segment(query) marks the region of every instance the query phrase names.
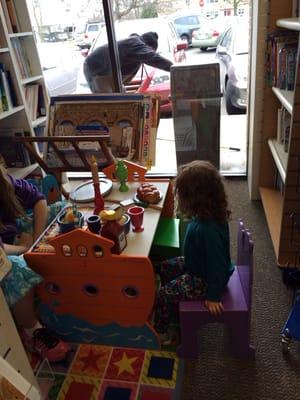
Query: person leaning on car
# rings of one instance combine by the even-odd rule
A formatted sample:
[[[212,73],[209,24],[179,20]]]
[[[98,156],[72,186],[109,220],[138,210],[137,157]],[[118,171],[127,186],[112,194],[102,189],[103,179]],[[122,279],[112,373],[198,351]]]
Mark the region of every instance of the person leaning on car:
[[[158,36],[156,32],[148,32],[141,35],[136,34],[132,34],[127,38],[117,42],[120,62],[123,85],[129,83],[143,63],[166,71],[170,71],[172,62],[156,53],[158,45]],[[90,88],[93,93],[110,93],[114,91],[114,85],[108,45],[107,44],[97,48],[90,54],[86,58],[83,68],[84,74]]]

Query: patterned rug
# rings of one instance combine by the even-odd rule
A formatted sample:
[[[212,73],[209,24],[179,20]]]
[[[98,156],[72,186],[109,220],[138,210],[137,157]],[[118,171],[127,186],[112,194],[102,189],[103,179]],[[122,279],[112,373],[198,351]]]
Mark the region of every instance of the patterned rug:
[[[30,355],[31,363],[37,375],[44,400],[171,400],[180,399],[181,383],[183,372],[183,362],[177,357],[175,352],[137,349],[131,348],[112,347],[97,345],[80,344],[82,345],[72,345],[72,349],[65,360],[51,365],[54,375],[45,372],[40,366],[40,361]]]

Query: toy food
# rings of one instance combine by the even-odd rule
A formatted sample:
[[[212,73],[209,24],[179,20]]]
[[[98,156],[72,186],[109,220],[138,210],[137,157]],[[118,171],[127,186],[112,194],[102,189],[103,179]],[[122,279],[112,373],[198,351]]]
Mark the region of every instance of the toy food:
[[[67,211],[64,217],[64,222],[68,223],[71,222],[75,222],[76,217],[73,211],[74,210],[71,210]]]
[[[137,196],[140,201],[146,202],[151,204],[158,203],[160,200],[161,196],[160,192],[157,188],[156,186],[151,183],[142,183],[137,189]]]

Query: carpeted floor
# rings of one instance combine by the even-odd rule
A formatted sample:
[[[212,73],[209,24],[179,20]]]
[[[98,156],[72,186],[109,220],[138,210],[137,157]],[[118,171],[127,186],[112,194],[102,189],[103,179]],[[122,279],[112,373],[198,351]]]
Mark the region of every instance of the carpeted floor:
[[[232,215],[231,227],[232,249],[232,258],[235,259],[236,249],[236,230],[238,218],[242,218],[253,234],[254,244],[254,257],[255,263],[252,310],[252,343],[256,348],[256,361],[243,361],[232,358],[227,350],[228,333],[222,326],[216,325],[206,326],[199,335],[199,343],[201,347],[201,356],[195,361],[185,360],[185,367],[181,400],[280,400],[300,400],[300,342],[293,341],[289,355],[284,355],[281,349],[280,332],[290,310],[293,300],[293,291],[287,288],[282,282],[282,274],[277,266],[274,253],[261,202],[253,202],[249,200],[247,180],[228,179],[226,183]]]

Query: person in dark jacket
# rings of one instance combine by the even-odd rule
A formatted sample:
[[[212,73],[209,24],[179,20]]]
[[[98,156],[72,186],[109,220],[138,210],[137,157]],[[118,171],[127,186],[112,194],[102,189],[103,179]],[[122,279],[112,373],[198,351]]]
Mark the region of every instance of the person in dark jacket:
[[[117,42],[120,62],[123,85],[129,83],[143,63],[166,71],[170,71],[172,62],[156,53],[158,45],[158,36],[156,32],[148,32],[141,35],[136,34],[132,34],[127,38]],[[92,53],[88,55],[84,63],[84,74],[91,90],[94,93],[109,93],[114,91],[114,87],[108,43],[95,49]]]

